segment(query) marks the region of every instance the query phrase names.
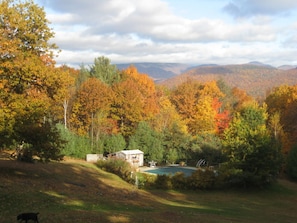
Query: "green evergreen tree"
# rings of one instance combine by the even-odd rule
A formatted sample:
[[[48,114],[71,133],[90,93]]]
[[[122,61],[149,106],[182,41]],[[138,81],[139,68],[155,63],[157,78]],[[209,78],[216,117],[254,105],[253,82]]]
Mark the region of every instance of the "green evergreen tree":
[[[159,134],[151,128],[147,122],[140,122],[136,130],[135,134],[130,137],[128,149],[138,149],[144,152],[144,157],[147,162],[151,161],[152,160],[159,162],[163,161],[163,151],[161,135]]]
[[[126,148],[126,142],[124,138],[121,134],[116,134],[114,135],[110,135],[105,137],[104,142],[104,152],[108,154],[123,150]]]
[[[63,125],[59,124],[57,126],[60,132],[61,136],[61,138],[65,141],[66,141],[65,147],[61,150],[61,154],[72,157],[84,159],[86,158],[86,154],[93,153],[91,139],[85,136],[81,136],[76,134],[68,129],[65,129]],[[100,153],[102,151],[95,151],[96,153]]]
[[[96,58],[95,57],[94,63],[90,68],[90,76],[93,77],[100,79],[103,82],[109,85],[111,85],[120,81],[121,79],[120,73],[117,68],[116,65],[112,65],[110,59],[107,58],[103,56],[100,57]]]
[[[33,156],[38,156],[41,161],[47,162],[51,160],[62,160],[63,156],[60,151],[65,147],[66,141],[62,139],[60,132],[57,127],[57,126],[52,123],[46,120],[42,125],[37,124],[33,125],[32,124],[24,125],[17,130],[18,135],[23,139],[27,146],[20,152],[18,159],[24,161],[33,161]]]
[[[163,134],[163,142],[165,157],[168,160],[166,161],[172,163],[178,160],[186,160],[188,157],[189,153],[190,135],[187,134],[181,130],[177,124],[173,124],[172,128],[168,129],[165,130]],[[173,157],[174,158],[176,159],[174,161]]]

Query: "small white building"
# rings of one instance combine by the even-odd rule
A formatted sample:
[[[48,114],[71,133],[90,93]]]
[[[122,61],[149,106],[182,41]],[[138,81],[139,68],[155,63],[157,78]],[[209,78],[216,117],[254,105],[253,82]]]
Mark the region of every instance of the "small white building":
[[[94,163],[99,161],[97,160],[103,159],[103,154],[87,154],[86,157],[86,161],[89,162],[93,162]]]
[[[123,150],[116,153],[116,157],[123,159],[130,163],[132,166],[137,167],[143,166],[144,160],[144,153],[142,151],[138,150]]]

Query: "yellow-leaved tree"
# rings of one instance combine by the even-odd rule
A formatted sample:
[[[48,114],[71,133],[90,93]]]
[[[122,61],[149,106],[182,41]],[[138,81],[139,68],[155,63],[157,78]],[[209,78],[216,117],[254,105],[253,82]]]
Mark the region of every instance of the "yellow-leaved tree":
[[[1,147],[9,147],[15,143],[24,141],[26,145],[26,150],[20,155],[20,159],[31,160],[33,155],[39,156],[43,160],[60,159],[59,149],[63,146],[62,140],[59,140],[59,135],[53,124],[50,123],[51,117],[51,108],[55,102],[55,96],[59,90],[64,86],[63,81],[67,73],[62,74],[58,72],[53,59],[54,53],[57,48],[55,44],[49,43],[49,40],[54,37],[54,33],[49,27],[49,22],[46,18],[44,10],[32,1],[24,1],[2,0],[0,3],[0,105],[1,103],[0,114],[1,122],[6,124],[0,125]]]
[[[224,96],[216,84],[216,82],[210,82],[203,84],[193,80],[188,80],[174,89],[170,97],[172,102],[175,106],[178,112],[182,118],[186,123],[188,127],[189,131],[192,135],[196,135],[202,133],[215,133],[217,128],[216,122],[217,114],[219,110],[213,107],[214,101]]]
[[[172,129],[174,125],[178,126],[181,131],[186,134],[188,133],[187,127],[186,123],[182,119],[175,107],[170,100],[169,91],[165,89],[159,88],[158,91],[158,104],[160,111],[157,113],[152,121],[152,124],[154,128],[155,129],[159,132],[165,132],[166,129]]]
[[[271,127],[275,137],[276,137],[281,141],[282,145],[282,152],[286,155],[297,142],[297,117],[296,113],[297,105],[297,85],[293,86],[282,85],[274,89],[272,93],[266,98],[266,102],[268,106],[268,110],[271,115],[270,121],[272,122]]]

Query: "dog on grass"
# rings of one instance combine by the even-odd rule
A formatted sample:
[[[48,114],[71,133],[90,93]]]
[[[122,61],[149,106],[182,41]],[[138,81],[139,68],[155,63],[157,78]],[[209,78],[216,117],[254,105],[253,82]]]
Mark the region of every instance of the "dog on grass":
[[[17,217],[17,221],[23,222],[24,220],[25,222],[26,223],[30,220],[32,220],[37,223],[39,223],[38,220],[38,214],[40,213],[21,213],[23,214],[19,214]]]

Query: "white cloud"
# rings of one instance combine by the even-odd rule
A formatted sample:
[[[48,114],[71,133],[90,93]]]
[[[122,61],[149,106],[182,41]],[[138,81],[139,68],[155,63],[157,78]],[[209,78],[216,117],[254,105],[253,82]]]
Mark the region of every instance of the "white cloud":
[[[286,0],[281,1],[267,0],[243,0],[231,1],[224,9],[238,17],[234,20],[227,19],[219,14],[210,18],[205,16],[191,19],[176,15],[172,9],[171,1],[167,0],[83,0],[39,0],[46,8],[48,18],[52,23],[56,36],[53,41],[63,50],[57,62],[71,64],[92,63],[95,57],[103,55],[108,57],[114,62],[169,62],[210,63],[219,61],[226,62],[247,62],[251,60],[270,61],[275,64],[280,59],[272,55],[291,55],[291,52],[286,53],[285,48],[280,48],[284,44],[289,45],[289,42],[296,42],[296,33],[289,19],[291,15],[283,13],[289,13],[297,7],[297,2]],[[281,13],[282,20],[288,24],[281,23],[272,15]],[[198,15],[203,8],[199,8],[199,0],[196,6]],[[221,1],[210,1],[209,4],[217,4]]]

